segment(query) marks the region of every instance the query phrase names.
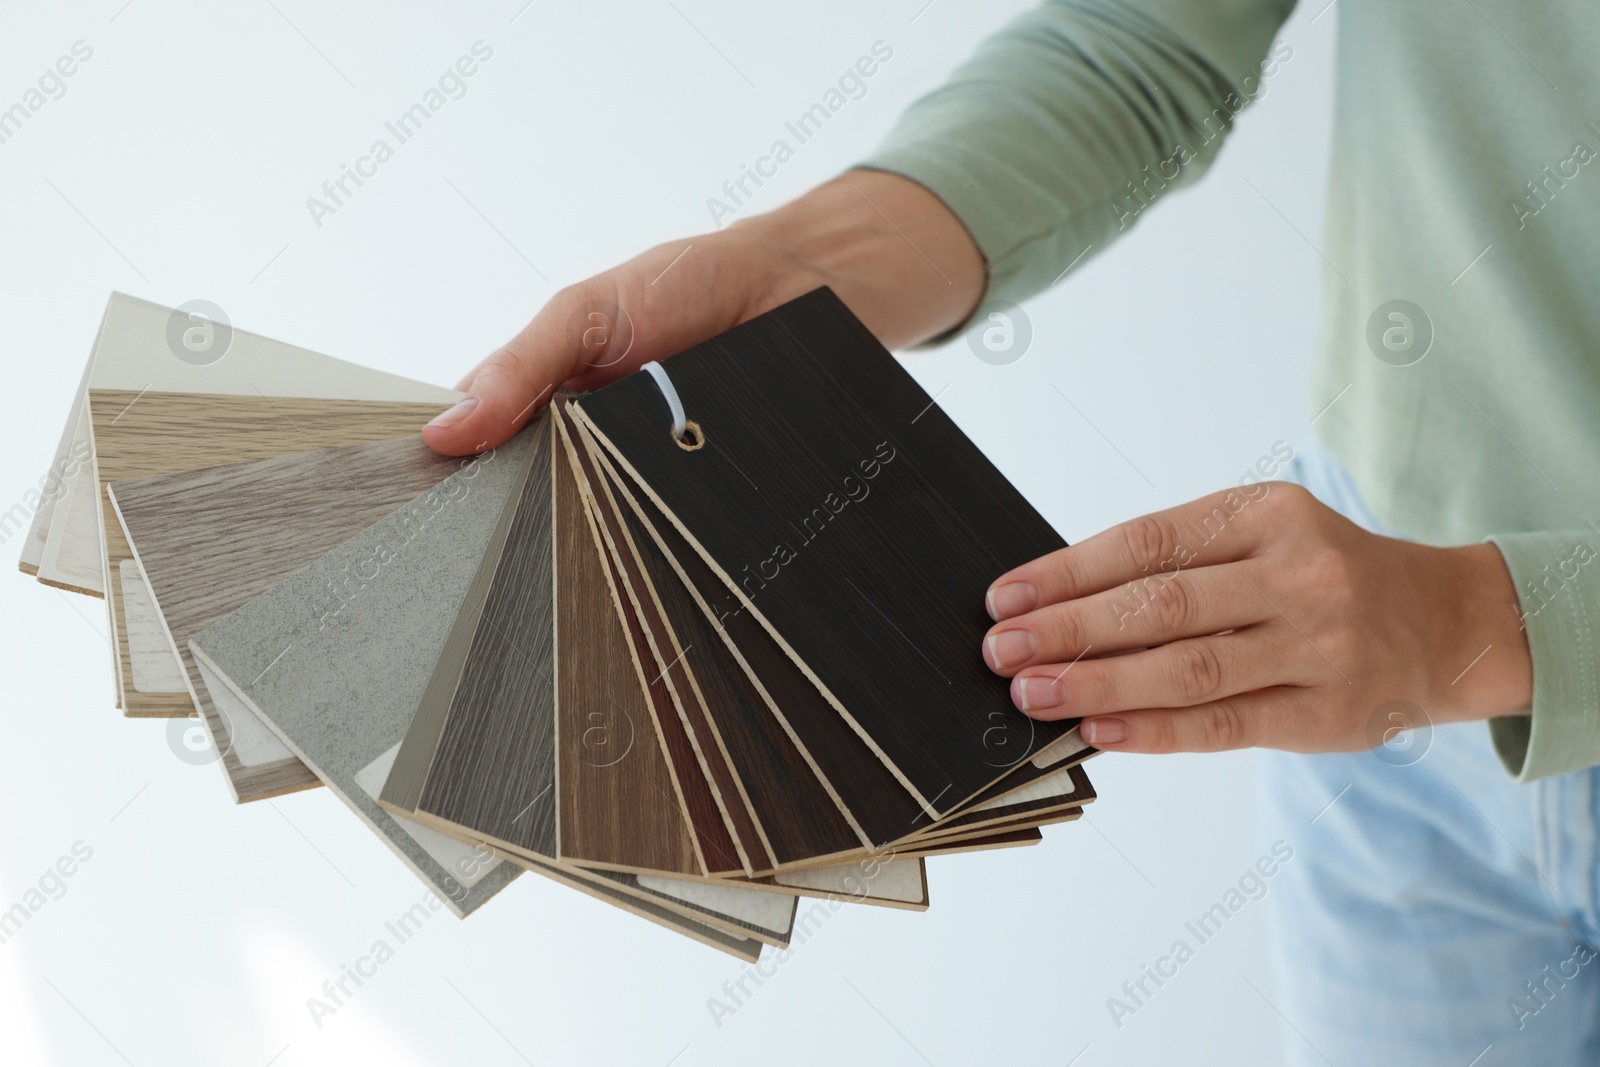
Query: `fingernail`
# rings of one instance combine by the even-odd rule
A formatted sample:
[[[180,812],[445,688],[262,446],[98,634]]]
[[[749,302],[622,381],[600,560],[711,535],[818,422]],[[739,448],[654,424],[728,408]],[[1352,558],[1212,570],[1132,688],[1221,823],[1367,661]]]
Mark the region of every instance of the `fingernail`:
[[[985,640],[985,655],[991,669],[1000,670],[1023,662],[1032,656],[1037,648],[1037,642],[1030,630],[1018,629],[991,635]]]
[[[1021,711],[1028,712],[1055,708],[1064,704],[1066,697],[1065,688],[1060,682],[1046,677],[1018,678],[1014,679],[1011,687],[1013,702]]]
[[[1033,584],[1026,582],[1010,582],[990,589],[986,596],[986,605],[991,618],[998,622],[1034,609],[1038,603],[1038,591]]]
[[[1092,745],[1110,744],[1125,741],[1130,736],[1127,721],[1116,718],[1097,717],[1084,720],[1080,727],[1083,740]]]
[[[478,398],[469,396],[435,418],[428,425],[432,427],[442,428],[450,426],[462,420],[472,413],[479,404]]]

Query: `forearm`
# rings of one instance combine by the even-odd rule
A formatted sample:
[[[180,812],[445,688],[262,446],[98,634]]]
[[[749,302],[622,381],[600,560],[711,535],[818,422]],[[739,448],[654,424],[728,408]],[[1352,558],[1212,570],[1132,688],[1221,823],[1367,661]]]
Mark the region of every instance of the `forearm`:
[[[753,242],[763,247],[772,265],[769,288],[754,311],[767,310],[820,285],[829,285],[888,348],[901,348],[927,340],[964,321],[981,297],[986,279],[983,257],[961,221],[934,195],[916,182],[888,173],[858,170],[844,174],[770,213],[739,222],[725,231],[728,240]]]

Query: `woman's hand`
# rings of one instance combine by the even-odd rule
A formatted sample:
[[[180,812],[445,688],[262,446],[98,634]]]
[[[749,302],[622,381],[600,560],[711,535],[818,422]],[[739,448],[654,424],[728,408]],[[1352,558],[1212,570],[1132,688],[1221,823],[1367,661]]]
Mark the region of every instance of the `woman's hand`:
[[[918,342],[960,323],[978,302],[985,284],[983,257],[960,221],[928,189],[884,171],[852,171],[771,213],[708,234],[659,246],[615,268],[561,290],[510,343],[489,356],[457,386],[469,396],[424,429],[425,442],[444,454],[463,455],[499,445],[519,429],[562,384],[581,390],[595,388],[632,371],[645,362],[665,358],[819,286],[828,285],[889,348]]]
[[[1439,549],[1368,533],[1290,483],[1262,483],[1217,494],[1129,522],[1018,568],[997,579],[986,596],[993,625],[981,651],[992,670],[1012,678],[1011,695],[1018,708],[1041,720],[1083,716],[1083,739],[1101,749],[1143,752],[1208,751],[1257,746],[1303,751],[1352,751],[1375,746],[1390,725],[1378,710],[1396,699],[1416,704],[1435,723],[1528,712],[1532,693],[1531,661],[1509,572],[1493,544]]]

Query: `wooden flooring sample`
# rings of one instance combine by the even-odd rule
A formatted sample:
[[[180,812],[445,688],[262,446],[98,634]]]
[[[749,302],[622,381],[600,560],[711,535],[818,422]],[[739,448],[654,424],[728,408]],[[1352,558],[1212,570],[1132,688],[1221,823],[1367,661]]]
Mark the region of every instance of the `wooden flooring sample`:
[[[553,652],[550,569],[550,476],[553,469],[553,428],[545,417],[523,432],[535,434],[536,452],[483,552],[432,670],[380,799],[384,806],[451,832],[480,835],[537,860],[556,861],[553,682]],[[543,541],[525,532],[539,527],[547,531]]]
[[[674,782],[674,798],[687,817],[702,864],[709,874],[755,873],[744,840],[759,848],[758,832],[724,764],[694,736],[684,701],[694,699],[691,692],[680,693],[674,670],[684,674],[683,655],[656,603],[644,588],[638,561],[631,551],[606,487],[593,468],[589,453],[574,442],[559,401],[550,410],[567,458],[573,465],[574,477],[607,560],[613,587],[626,594],[621,612],[654,726]],[[770,864],[762,853],[763,867]]]
[[[90,390],[89,409],[96,459],[97,492],[107,573],[116,575],[123,560],[134,559],[105,489],[113,482],[233,462],[244,462],[408,436],[441,409],[437,404],[289,398]],[[129,626],[118,582],[112,581],[106,591],[116,658],[120,705],[129,716],[187,716],[195,712],[188,692],[143,692],[137,687],[129,652]]]
[[[489,850],[419,834],[379,806],[374,796],[400,743],[486,543],[534,456],[537,433],[527,433],[467,464],[416,454],[417,441],[327,454],[372,494],[385,466],[396,483],[432,476],[432,484],[251,600],[202,629],[189,643],[190,650],[276,732],[288,749],[367,822],[458,913],[470,912],[506,883],[518,868],[497,861]],[[340,492],[323,481],[324,458],[316,455],[272,463],[261,488],[267,501],[283,480],[304,479],[304,489],[359,508],[364,498],[347,486]],[[264,552],[293,528],[264,529],[252,520]],[[232,482],[241,469],[226,468],[211,477]]]
[[[586,866],[667,874],[705,874],[685,813],[674,796],[672,775],[653,727],[652,712],[640,684],[632,646],[622,620],[622,594],[595,537],[571,465],[562,456],[551,478],[555,560],[556,770],[559,858]]]
[[[434,453],[416,436],[322,451],[111,483],[109,495],[173,648],[177,649],[191,698],[202,717],[236,800],[248,801],[317,783],[315,779],[269,731],[270,746],[257,736],[264,730],[249,713],[229,715],[207,690],[187,646],[199,631],[409,502],[410,528],[420,528],[432,513],[452,503],[447,493],[467,494],[482,463],[467,465]],[[325,599],[324,608],[331,613],[343,607],[345,590],[362,588],[359,575],[346,575]]]
[[[821,706],[821,696],[750,617],[724,619],[727,626],[741,630],[740,650],[752,645],[751,656],[770,669],[764,676],[743,667],[735,656],[735,640],[710,616],[710,606],[693,591],[711,579],[697,555],[674,541],[675,531],[659,522],[649,523],[625,484],[607,481],[620,497],[618,515],[657,604],[672,628],[680,659],[674,669],[683,678],[703,715],[708,740],[724,758],[735,779],[737,793],[753,815],[773,869],[884,843],[909,832],[921,809],[899,787],[887,770],[824,705],[816,709],[830,742],[837,739],[856,757],[853,762],[830,760],[848,798],[857,799],[878,837],[857,829],[844,800],[837,799],[764,693],[773,691]]]
[[[532,856],[612,869],[702,875],[682,813],[672,798],[670,776],[653,731],[606,571],[567,460],[547,441],[512,514],[500,553],[487,553],[476,581],[485,590],[477,606],[468,597],[453,638],[457,654],[442,657],[384,794],[384,802]],[[564,639],[566,660],[558,666],[557,645]]]
[[[457,392],[339,360],[224,325],[207,325],[175,310],[115,292],[108,301],[67,425],[74,447],[89,445],[88,391],[168,392],[424,403],[442,409],[461,397]],[[100,482],[92,475],[70,478],[60,500],[38,526],[49,534],[35,561],[40,582],[100,596],[107,580],[115,578],[101,566]],[[208,466],[248,457],[227,455],[224,451],[191,466]],[[213,451],[227,438],[208,442]]]
[[[616,458],[713,566],[729,592],[728,605],[754,614],[924,808],[937,817],[956,808],[1076,724],[1033,722],[1011,705],[1005,680],[987,670],[978,646],[989,625],[983,598],[990,582],[1008,569],[1063,546],[1064,542],[828,289],[819,289],[677,355],[665,365],[689,418],[698,424],[704,446],[687,450],[670,436],[667,404],[652,377],[636,373],[581,399],[576,407]],[[995,751],[997,735],[1016,747],[1029,738],[1021,753]]]

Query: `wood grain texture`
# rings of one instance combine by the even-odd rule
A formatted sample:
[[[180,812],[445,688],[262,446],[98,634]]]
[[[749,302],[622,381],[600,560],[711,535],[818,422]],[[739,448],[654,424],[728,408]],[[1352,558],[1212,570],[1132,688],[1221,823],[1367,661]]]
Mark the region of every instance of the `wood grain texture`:
[[[783,851],[778,869],[813,867],[820,859],[839,864],[854,855],[883,854],[936,835],[948,842],[999,823],[1015,824],[1018,815],[1055,813],[1093,797],[1086,775],[1062,765],[1047,771],[1023,763],[979,796],[987,804],[1032,789],[1041,796],[1056,796],[1040,782],[1065,776],[1083,791],[1058,800],[1015,805],[968,816],[966,806],[933,823],[856,736],[820,706],[791,720],[807,732],[785,730],[782,706],[809,701],[818,706],[822,698],[765,631],[747,615],[723,614],[719,627],[707,601],[694,592],[715,579],[669,524],[649,518],[647,507],[618,479],[606,456],[595,449],[598,471],[625,504],[620,510],[659,604],[686,633],[695,633],[703,654],[683,656],[680,667],[691,679],[702,680],[708,721],[734,767],[743,767],[754,788],[746,794],[753,808],[790,836],[778,838]],[[828,809],[837,801],[795,740],[807,741],[840,784],[839,794],[869,815],[880,838],[864,851],[849,823]],[[762,695],[782,692],[782,702]],[[769,716],[752,714],[765,707]]]
[[[680,671],[704,716],[705,728],[736,778],[738,791],[757,821],[774,868],[850,853],[907,834],[920,810],[882,765],[826,707],[819,707],[808,721],[824,724],[824,739],[800,737],[832,755],[825,767],[815,766],[785,724],[781,708],[798,700],[820,705],[822,698],[751,618],[724,618],[721,626],[698,590],[714,580],[697,556],[678,540],[671,526],[646,518],[644,507],[619,479],[606,478],[622,503],[619,512],[653,596],[679,635]],[[879,841],[856,828],[846,802],[828,787],[828,771],[843,782],[843,794],[857,800],[879,832]],[[611,469],[601,454],[600,471]],[[772,693],[784,694],[782,702],[769,698]],[[834,753],[834,744],[845,747],[846,753]]]
[[[109,493],[123,532],[143,572],[172,646],[178,650],[191,698],[202,717],[236,800],[249,801],[315,780],[283,746],[257,754],[235,750],[236,733],[252,724],[229,722],[207,694],[188,647],[190,640],[210,623],[235,610],[363,530],[410,502],[408,529],[421,529],[431,512],[450,503],[447,496],[418,499],[463,465],[433,452],[417,436],[393,440],[111,483]],[[340,575],[324,605],[328,612],[340,611],[363,585],[358,575]],[[470,483],[460,478],[449,486],[464,490]]]
[[[442,841],[381,808],[362,777],[399,745],[475,571],[478,559],[512,494],[524,479],[536,434],[524,434],[465,465],[418,452],[420,441],[409,440],[249,465],[259,469],[261,500],[284,499],[279,491],[343,499],[356,493],[347,487],[341,493],[323,483],[330,458],[374,495],[380,482],[424,482],[424,489],[203,630],[187,643],[196,667],[206,667],[266,723],[297,760],[311,769],[459,915],[473,911],[510,880],[517,868],[502,864],[480,841]],[[294,515],[306,516],[306,507],[288,508],[280,528],[268,522],[244,524],[261,532],[255,543],[270,555],[273,540],[293,541]],[[244,467],[201,473],[209,488],[250,497],[237,481]],[[158,504],[170,497],[148,491],[140,499]],[[185,505],[199,505],[196,494],[186,494]]]
[[[551,411],[566,457],[608,564],[613,582],[624,595],[621,614],[658,738],[673,780],[675,799],[688,821],[701,864],[709,875],[754,873],[743,843],[738,839],[729,807],[714,789],[696,739],[691,735],[682,704],[685,695],[678,693],[670,673],[682,660],[682,652],[676,648],[657,607],[643,588],[637,562],[626,543],[606,488],[593,470],[587,453],[575,443],[558,400]],[[741,805],[744,823],[750,821]]]
[[[656,734],[630,641],[624,627],[622,595],[586,512],[570,463],[560,462],[552,478],[555,560],[557,794],[560,858],[589,866],[667,874],[704,874],[685,816],[673,794],[672,776]]]
[[[990,673],[979,654],[987,584],[1003,572],[1065,543],[829,290],[819,289],[676,356],[668,368],[689,415],[703,428],[706,446],[686,451],[664,429],[665,402],[650,376],[634,374],[580,400],[578,406],[610,449],[716,569],[735,603],[758,617],[925,808],[937,816],[952,810],[1076,723],[1036,723],[1011,706],[1006,681]]]
[[[537,451],[507,513],[500,543],[484,556],[452,630],[448,646],[434,670],[382,797],[427,819],[492,839],[538,859],[556,860],[555,813],[551,519],[552,426],[543,418],[537,428]]]
[[[212,338],[227,347],[196,359],[180,357],[176,331],[195,325],[195,320],[163,306],[119,293],[110,294],[70,418],[81,417],[86,411],[88,394],[93,390],[156,393],[315,398],[423,404],[438,409],[456,402],[461,393],[340,360],[231,327],[213,331]],[[99,595],[109,574],[101,565],[104,541],[100,505],[105,501],[98,482],[89,478],[72,489],[73,506],[52,512],[48,543],[40,560],[39,581]],[[220,455],[184,466],[208,466],[232,460],[258,457]],[[92,435],[85,420],[81,441],[88,442]],[[417,427],[412,426],[379,436],[398,436]],[[311,446],[303,445],[283,452],[302,451]]]
[[[106,571],[115,574],[122,560],[134,558],[105,490],[112,482],[231,462],[252,461],[409,435],[441,409],[438,404],[158,393],[91,389],[88,397]],[[117,689],[120,706],[131,716],[186,716],[195,713],[188,693],[141,693],[132,685],[126,622],[116,581],[106,591],[112,635],[116,647]]]

